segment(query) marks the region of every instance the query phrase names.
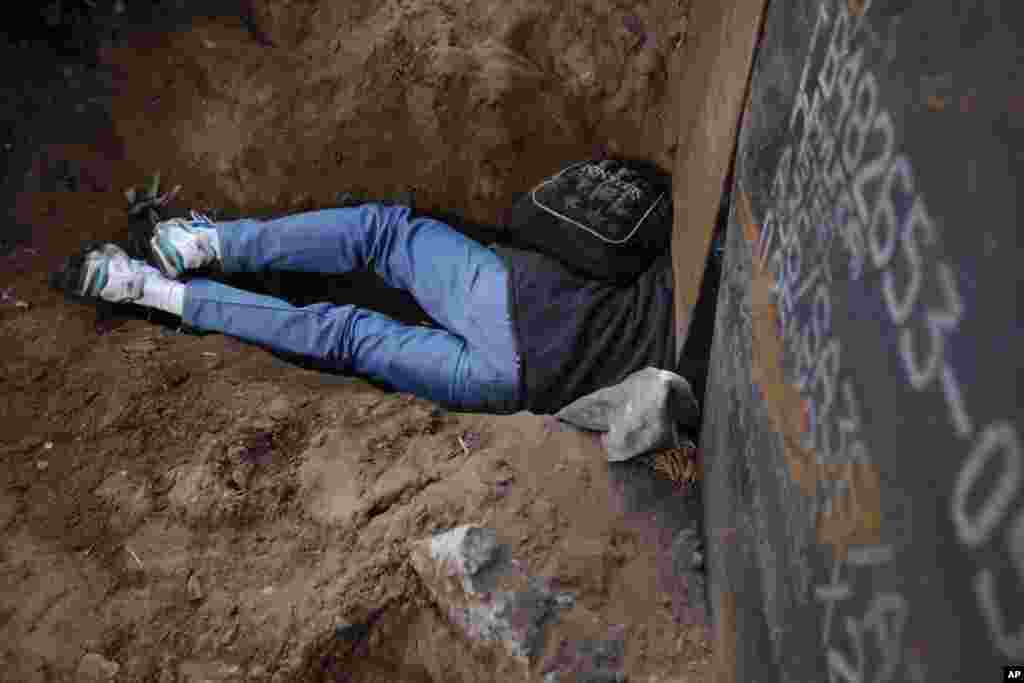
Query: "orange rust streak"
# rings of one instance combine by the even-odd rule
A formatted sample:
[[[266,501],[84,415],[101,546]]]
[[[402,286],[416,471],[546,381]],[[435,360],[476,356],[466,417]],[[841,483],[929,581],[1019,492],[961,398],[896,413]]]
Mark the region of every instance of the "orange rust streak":
[[[716,624],[716,638],[714,676],[715,683],[732,683],[737,677],[736,666],[737,636],[736,597],[733,592],[722,590],[719,594],[718,617]]]
[[[770,272],[761,266],[758,259],[752,258],[750,297],[752,327],[751,370],[752,380],[760,386],[772,428],[783,440],[783,452],[792,478],[806,496],[816,496],[819,480],[840,480],[848,482],[848,489],[833,497],[830,513],[820,512],[817,520],[818,542],[832,546],[835,557],[845,557],[848,547],[855,544],[872,544],[880,542],[880,484],[878,472],[872,465],[860,462],[837,465],[819,465],[814,451],[802,445],[803,437],[809,427],[808,402],[788,379],[781,363],[785,342],[778,333],[778,310],[772,296],[773,280]],[[746,242],[753,249],[758,244],[759,228],[754,218],[749,195],[742,190],[738,193],[737,214]]]
[[[848,10],[851,17],[858,17],[864,14],[866,7],[865,0],[848,0]]]

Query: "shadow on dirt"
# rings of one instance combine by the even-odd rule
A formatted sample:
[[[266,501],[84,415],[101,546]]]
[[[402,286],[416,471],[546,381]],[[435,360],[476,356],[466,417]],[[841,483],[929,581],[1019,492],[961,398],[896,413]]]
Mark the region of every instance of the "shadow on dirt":
[[[74,137],[76,130],[110,130],[109,113],[102,107],[82,105],[81,92],[86,91],[94,102],[109,94],[112,84],[97,73],[99,49],[120,44],[128,34],[163,33],[189,26],[199,18],[221,18],[242,23],[258,41],[267,41],[255,21],[249,0],[148,0],[51,0],[28,11],[9,13],[0,29],[0,61],[17,67],[0,70],[0,167],[0,204],[3,208],[4,225],[0,230],[0,256],[31,237],[30,227],[19,221],[14,209],[24,176],[30,169],[33,151],[46,143],[62,142]],[[77,190],[75,173],[64,174],[65,186],[56,189]],[[86,183],[81,189],[100,191],[107,189]],[[68,115],[74,112],[74,125],[69,127]]]

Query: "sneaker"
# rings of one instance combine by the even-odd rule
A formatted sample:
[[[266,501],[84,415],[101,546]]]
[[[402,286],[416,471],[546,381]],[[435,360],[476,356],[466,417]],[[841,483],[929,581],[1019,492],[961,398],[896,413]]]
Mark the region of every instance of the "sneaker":
[[[113,303],[134,303],[142,297],[147,276],[163,277],[159,270],[142,261],[131,259],[123,249],[113,244],[93,244],[87,245],[77,254],[69,258],[61,269],[51,276],[51,284],[73,299],[101,300]]]
[[[155,226],[150,243],[154,261],[167,277],[177,279],[186,271],[214,265],[219,262],[219,240],[212,221],[202,214],[192,211],[191,219],[175,218],[160,222]]]

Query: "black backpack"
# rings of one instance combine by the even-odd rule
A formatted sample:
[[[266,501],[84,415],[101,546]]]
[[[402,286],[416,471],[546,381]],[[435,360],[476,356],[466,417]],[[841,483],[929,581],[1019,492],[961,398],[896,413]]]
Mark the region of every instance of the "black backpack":
[[[647,269],[657,256],[669,249],[673,224],[671,178],[650,162],[603,159],[576,163],[548,178],[518,199],[507,214],[501,241],[509,245],[541,252],[560,261],[569,268],[592,279],[626,285]]]

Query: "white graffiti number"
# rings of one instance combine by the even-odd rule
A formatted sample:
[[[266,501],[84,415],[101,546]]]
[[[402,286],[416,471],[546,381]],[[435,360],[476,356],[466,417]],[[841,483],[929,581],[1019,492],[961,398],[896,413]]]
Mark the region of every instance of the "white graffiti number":
[[[964,464],[957,479],[952,502],[952,516],[957,533],[962,543],[973,548],[988,541],[995,528],[1002,520],[1010,505],[1021,482],[1022,466],[1020,445],[1013,427],[1006,422],[990,424],[982,433],[977,443]],[[981,478],[982,472],[991,461],[997,463],[1001,470],[994,487],[973,512],[968,510],[968,497]]]
[[[908,155],[900,151],[901,111],[885,107],[890,81],[871,72],[878,41],[866,16],[872,0],[864,0],[855,16],[846,2],[817,3],[817,16],[789,120],[792,143],[781,151],[772,185],[772,193],[754,258],[771,272],[787,372],[810,410],[802,444],[813,449],[818,464],[871,463],[870,441],[863,432],[857,370],[840,363],[857,354],[838,329],[861,302],[862,292],[873,299],[863,306],[884,327],[884,335],[895,340],[896,362],[904,373],[904,392],[942,394],[952,432],[946,442],[969,451],[955,479],[949,509],[960,549],[979,553],[973,583],[978,611],[997,649],[1009,658],[1024,660],[1024,626],[1019,595],[1024,581],[1024,510],[1017,505],[1024,485],[1024,460],[1015,424],[1007,418],[976,427],[957,373],[964,373],[959,345],[966,308],[959,284],[969,281],[945,252],[939,223],[931,214]],[[864,615],[849,616],[862,601],[851,576],[840,582],[840,560],[836,560],[830,585],[815,587],[815,597],[824,603],[823,636],[829,682],[862,683],[870,673],[876,683],[887,683],[903,676],[925,681],[924,656],[902,642],[911,607],[903,595],[887,591],[885,575],[872,575]],[[851,482],[825,477],[818,484],[825,510]],[[896,550],[879,545],[869,556],[884,565]],[[850,298],[833,290],[835,280],[850,283]],[[850,554],[847,567],[859,566]],[[993,561],[1009,554],[1010,563]],[[888,490],[888,505],[897,491]]]

